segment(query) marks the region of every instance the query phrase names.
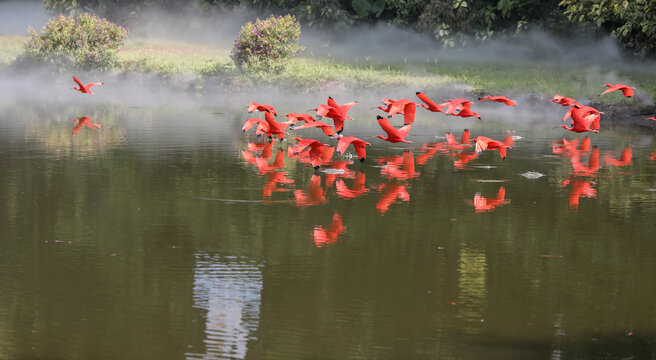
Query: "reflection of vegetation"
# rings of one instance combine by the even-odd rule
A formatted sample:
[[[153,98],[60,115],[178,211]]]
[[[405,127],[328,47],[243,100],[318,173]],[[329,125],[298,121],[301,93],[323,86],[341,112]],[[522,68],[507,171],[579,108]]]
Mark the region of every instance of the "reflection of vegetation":
[[[116,122],[116,113],[118,109],[103,112],[101,116],[91,119],[93,123],[102,124],[102,128],[92,129],[85,126],[80,129],[79,134],[72,133],[76,123],[75,119],[85,114],[75,113],[76,109],[64,110],[53,115],[52,108],[35,107],[27,111],[29,115],[27,123],[26,135],[27,139],[36,139],[44,145],[46,151],[61,156],[72,155],[76,157],[84,157],[93,154],[97,155],[122,143],[125,138],[125,131]]]
[[[464,329],[468,332],[478,332],[480,329],[480,323],[484,316],[487,302],[486,275],[487,270],[486,257],[485,252],[464,248],[460,249],[459,268],[459,284],[458,288],[459,292],[456,304],[458,310],[458,314],[464,322],[472,324]]]

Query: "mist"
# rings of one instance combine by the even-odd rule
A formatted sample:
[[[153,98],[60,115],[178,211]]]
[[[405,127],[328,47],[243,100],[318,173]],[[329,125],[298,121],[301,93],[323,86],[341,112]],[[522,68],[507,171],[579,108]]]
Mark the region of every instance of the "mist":
[[[54,101],[95,103],[107,102],[138,106],[177,105],[182,106],[199,104],[210,107],[239,106],[254,101],[280,105],[289,112],[304,112],[332,95],[341,103],[357,100],[366,108],[377,105],[382,97],[412,98],[419,89],[403,87],[376,89],[360,92],[351,89],[347,83],[328,83],[318,92],[290,89],[283,91],[269,87],[238,90],[204,87],[199,97],[191,87],[202,81],[197,74],[184,74],[163,78],[156,74],[108,72],[75,73],[84,83],[102,81],[106,85],[94,88],[95,96],[82,95],[73,90],[72,74],[64,74],[45,68],[40,70],[17,71],[13,69],[0,71],[0,96],[6,101]],[[611,37],[599,38],[559,38],[539,29],[534,29],[517,39],[496,39],[480,45],[456,49],[443,48],[427,35],[385,24],[357,26],[337,41],[330,31],[307,28],[302,29],[300,42],[305,49],[300,56],[372,63],[394,62],[412,72],[422,68],[423,63],[438,63],[444,61],[466,61],[479,64],[487,62],[578,63],[610,67],[627,65],[619,46]],[[229,10],[212,9],[203,14],[188,14],[173,13],[153,8],[144,11],[139,21],[130,26],[130,39],[195,42],[213,46],[229,52],[241,25],[258,17],[255,11],[242,7]],[[26,34],[28,26],[39,30],[49,17],[37,0],[0,2],[0,34]],[[431,90],[430,96],[439,101],[459,97],[471,97],[472,88],[464,84],[450,83]],[[586,81],[594,85],[609,82],[621,82],[625,80],[613,73],[602,72],[593,65],[586,74]],[[506,113],[497,107],[482,105],[495,113],[501,111],[497,117],[504,118]],[[557,107],[548,107],[544,111],[560,111]],[[633,62],[630,66],[653,66],[653,64],[637,65]],[[535,101],[529,94],[525,99]]]

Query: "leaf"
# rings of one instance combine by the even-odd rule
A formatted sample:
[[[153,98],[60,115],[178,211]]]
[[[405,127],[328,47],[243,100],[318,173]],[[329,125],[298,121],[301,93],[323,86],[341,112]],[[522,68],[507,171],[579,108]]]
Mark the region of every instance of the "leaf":
[[[374,14],[375,12],[376,17],[379,17],[382,13],[385,8],[386,2],[386,0],[376,0],[371,6],[371,10]]]
[[[371,11],[371,7],[370,3],[366,0],[352,0],[352,6],[355,12],[361,17],[367,17]]]

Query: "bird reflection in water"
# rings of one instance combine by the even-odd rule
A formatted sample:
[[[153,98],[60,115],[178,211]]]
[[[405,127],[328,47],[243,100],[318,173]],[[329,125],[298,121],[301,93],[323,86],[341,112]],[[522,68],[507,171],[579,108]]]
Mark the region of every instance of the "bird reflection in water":
[[[91,123],[92,118],[90,117],[79,117],[73,120],[76,124],[73,130],[72,129],[72,134],[74,135],[79,133],[82,127],[86,126],[91,129],[97,129],[101,128],[102,125],[97,123]]]
[[[406,189],[406,184],[390,183],[383,183],[378,186],[378,191],[383,193],[381,197],[376,205],[377,212],[382,215],[383,215],[388,211],[390,206],[398,199],[406,202],[410,201],[410,196]]]
[[[570,209],[575,210],[578,208],[580,199],[582,197],[592,198],[596,198],[596,190],[592,186],[597,184],[591,181],[587,181],[582,178],[577,177],[565,180],[561,185],[563,187],[571,185],[569,197],[569,203]]]
[[[346,229],[343,225],[342,218],[337,211],[335,211],[330,225],[329,225],[328,229],[323,229],[323,227],[319,225],[314,228],[313,235],[314,242],[317,247],[322,247],[336,243],[339,237]]]
[[[505,198],[506,192],[505,188],[502,185],[499,189],[497,194],[495,198],[488,198],[484,196],[483,197],[480,193],[476,193],[472,201],[466,200],[469,202],[475,207],[475,212],[486,212],[493,211],[497,207],[510,203],[510,200]]]
[[[323,189],[321,185],[321,177],[318,175],[313,175],[310,181],[308,191],[298,189],[294,191],[295,202],[296,206],[300,207],[313,206],[325,203],[326,199]]]
[[[621,153],[619,158],[615,158],[609,154],[605,154],[604,158],[604,162],[606,166],[622,167],[631,165],[632,157],[632,148],[629,144]]]
[[[336,184],[336,194],[340,197],[346,199],[353,199],[363,195],[369,191],[365,184],[365,180],[366,178],[365,173],[360,172],[359,171],[355,177],[355,180],[350,190],[342,179],[337,179]]]

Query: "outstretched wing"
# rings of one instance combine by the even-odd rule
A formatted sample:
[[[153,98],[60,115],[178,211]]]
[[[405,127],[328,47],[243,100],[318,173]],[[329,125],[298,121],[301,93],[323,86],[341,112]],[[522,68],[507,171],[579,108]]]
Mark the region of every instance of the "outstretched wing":
[[[399,130],[398,130],[391,125],[388,119],[379,116],[377,119],[379,124],[383,130],[387,133],[388,137],[400,137]]]
[[[339,141],[336,150],[337,155],[341,155],[348,147],[353,141],[357,139],[356,137],[352,136],[348,136],[346,137],[341,137]]]
[[[404,139],[405,139],[410,130],[412,126],[411,124],[403,126],[399,130],[398,128],[398,133],[401,138]]]
[[[74,76],[73,77],[74,81],[78,84],[80,88],[83,88],[84,86],[84,84],[78,79]]]
[[[346,115],[352,106],[358,104],[358,102],[356,101],[352,101],[354,102],[351,102],[344,104],[341,106],[339,108],[343,115]]]
[[[488,142],[492,140],[492,139],[482,136],[478,136],[476,140],[475,153],[480,153],[486,150],[488,145]]]

